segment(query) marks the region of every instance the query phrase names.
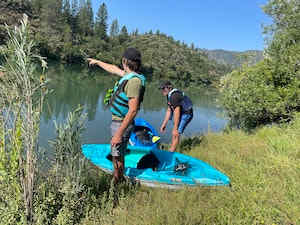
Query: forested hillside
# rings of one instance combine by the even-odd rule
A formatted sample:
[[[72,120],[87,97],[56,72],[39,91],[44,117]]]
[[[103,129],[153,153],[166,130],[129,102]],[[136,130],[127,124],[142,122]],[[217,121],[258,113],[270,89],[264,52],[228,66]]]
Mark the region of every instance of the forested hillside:
[[[29,1],[11,0],[1,0],[0,3],[0,45],[4,44],[5,41],[7,37],[6,28],[5,30],[5,25],[12,26],[13,26],[17,25],[22,17],[23,13],[26,13],[31,19],[32,23],[34,23],[33,12],[32,5]]]
[[[217,83],[222,76],[230,71],[230,67],[226,65],[216,63],[216,61],[209,59],[204,51],[194,47],[194,44],[189,46],[183,42],[175,40],[170,36],[159,31],[151,31],[144,33],[139,33],[138,29],[131,32],[128,31],[126,25],[123,25],[115,18],[110,25],[107,18],[114,16],[109,14],[106,6],[103,2],[97,12],[93,12],[91,0],[22,0],[7,0],[0,3],[1,17],[1,23],[2,29],[5,22],[11,25],[15,25],[17,20],[24,13],[28,14],[33,24],[32,38],[37,42],[41,54],[49,59],[59,60],[65,63],[84,63],[85,57],[95,57],[109,63],[120,64],[121,55],[125,48],[131,46],[138,48],[142,52],[143,58],[143,72],[147,75],[149,79],[170,79],[182,86],[193,84],[198,85],[209,85]],[[5,34],[3,28],[0,39],[3,43],[5,39]]]
[[[234,51],[230,51],[219,49],[215,49],[217,50],[204,50],[207,54],[209,58],[218,62],[218,63],[230,65],[234,67],[238,67],[245,63],[249,65],[253,65],[262,60],[263,58],[263,51],[254,50],[250,50],[242,52]]]

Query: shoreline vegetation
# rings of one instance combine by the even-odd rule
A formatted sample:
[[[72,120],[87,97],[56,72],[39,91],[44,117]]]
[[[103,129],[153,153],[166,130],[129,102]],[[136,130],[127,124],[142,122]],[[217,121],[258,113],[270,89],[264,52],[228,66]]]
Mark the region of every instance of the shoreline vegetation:
[[[293,225],[300,224],[300,113],[300,65],[299,61],[300,51],[299,19],[300,6],[298,0],[283,1],[279,0],[270,0],[264,9],[275,20],[275,26],[268,28],[272,33],[272,40],[266,50],[267,58],[255,66],[246,65],[221,78],[223,103],[232,122],[232,126],[219,133],[208,132],[205,136],[186,139],[182,141],[179,151],[202,160],[228,175],[232,182],[232,187],[187,187],[179,190],[155,189],[124,183],[117,188],[118,205],[114,205],[115,192],[110,183],[111,177],[90,164],[81,154],[82,134],[85,128],[86,117],[81,107],[69,114],[65,123],[56,125],[57,137],[51,141],[51,149],[40,150],[37,141],[42,103],[47,93],[48,79],[43,76],[37,78],[33,75],[39,65],[46,69],[47,65],[43,58],[34,53],[41,46],[34,46],[26,15],[22,21],[21,26],[12,31],[7,30],[9,36],[7,44],[1,51],[5,63],[0,67],[0,71],[5,71],[5,76],[0,77],[0,184],[0,224],[72,225],[107,224],[143,224],[176,224],[265,224],[270,225],[288,224]],[[52,159],[47,158],[48,150],[55,153]],[[44,165],[48,167],[46,171]]]

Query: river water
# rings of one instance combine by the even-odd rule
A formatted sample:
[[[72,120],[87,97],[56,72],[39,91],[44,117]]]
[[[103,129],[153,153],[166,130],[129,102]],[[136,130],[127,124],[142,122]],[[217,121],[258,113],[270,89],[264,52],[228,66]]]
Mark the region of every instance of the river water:
[[[83,136],[85,143],[109,143],[110,139],[110,132],[111,114],[108,108],[103,105],[103,98],[107,89],[113,86],[115,81],[120,77],[103,72],[99,69],[92,69],[85,67],[68,67],[60,65],[50,66],[47,72],[47,77],[51,80],[50,85],[51,93],[47,96],[41,120],[40,133],[40,144],[45,147],[48,145],[48,141],[56,137],[54,122],[63,123],[66,119],[69,112],[73,111],[80,105],[82,105],[87,116],[86,130]],[[190,88],[182,90],[192,99],[194,106],[194,117],[192,121],[185,130],[184,136],[188,137],[203,134],[209,131],[215,132],[219,132],[226,126],[227,120],[222,116],[223,110],[217,104],[217,94],[213,91],[206,88]],[[141,109],[137,116],[145,119],[158,131],[163,120],[166,108],[166,99],[157,88],[157,81],[148,82],[144,99]],[[166,133],[161,134],[161,142],[169,142],[171,139],[172,121],[169,121]]]

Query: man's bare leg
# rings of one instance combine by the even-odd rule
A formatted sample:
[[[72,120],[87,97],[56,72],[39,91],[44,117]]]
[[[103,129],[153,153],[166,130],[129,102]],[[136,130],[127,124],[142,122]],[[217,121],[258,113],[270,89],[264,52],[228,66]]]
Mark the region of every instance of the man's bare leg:
[[[117,184],[124,179],[123,172],[124,174],[124,157],[122,156],[116,156],[118,157],[113,157],[113,163],[114,169],[113,174],[114,184]]]
[[[172,152],[175,152],[176,150],[176,148],[179,143],[180,139],[180,135],[176,136],[173,135],[172,137],[172,141],[171,146],[169,150]]]

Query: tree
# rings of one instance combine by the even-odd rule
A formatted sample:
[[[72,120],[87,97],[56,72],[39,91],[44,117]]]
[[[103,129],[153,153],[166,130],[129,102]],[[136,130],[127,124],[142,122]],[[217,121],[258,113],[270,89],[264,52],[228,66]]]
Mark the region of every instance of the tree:
[[[128,31],[126,26],[124,24],[121,29],[121,35],[127,35],[128,37]]]
[[[78,0],[72,0],[72,16],[75,17],[77,16],[79,10],[78,5]]]
[[[272,57],[280,58],[280,57],[289,47],[299,43],[300,39],[300,22],[299,24],[300,18],[300,4],[299,0],[270,0],[268,4],[264,8],[265,13],[272,17],[274,22],[272,25],[265,27],[265,33],[269,34],[271,40],[269,45],[267,49],[267,54]]]
[[[108,15],[107,8],[105,3],[102,3],[102,4],[99,9],[96,16],[95,27],[95,34],[99,37],[104,40],[107,38],[107,27],[108,27],[107,23]]]
[[[89,24],[88,23],[89,28],[91,31],[92,32],[94,24],[94,14],[93,12],[91,0],[87,0],[87,16]]]
[[[76,37],[79,32],[78,17],[78,10],[79,12],[78,4],[78,0],[72,0],[71,15],[72,15],[70,23],[70,25],[72,32],[72,42],[75,43],[76,41]]]
[[[139,32],[137,28],[132,32],[132,36],[136,36],[134,37],[138,36]]]
[[[40,14],[42,7],[43,3],[42,5],[42,0],[32,0],[32,5],[35,10],[38,14]]]
[[[270,0],[264,8],[265,12],[273,18],[274,23],[265,29],[270,35],[269,45],[266,50],[266,58],[261,62],[254,66],[249,67],[245,63],[242,68],[233,72],[223,80],[223,103],[232,123],[246,129],[250,129],[262,125],[273,123],[277,123],[291,120],[295,112],[300,112],[300,39],[300,2],[297,0]]]
[[[194,50],[195,50],[195,46],[194,43],[191,43],[191,49]]]
[[[128,32],[128,31],[125,25],[123,25],[121,29],[120,35],[119,36],[119,40],[121,44],[128,40],[129,37]]]
[[[64,23],[70,24],[71,22],[72,16],[71,11],[70,0],[64,0],[63,3],[62,12],[64,21],[66,22]]]
[[[117,18],[116,20],[115,18],[112,22],[110,30],[110,36],[112,37],[116,37],[119,33],[119,26]]]
[[[93,13],[90,0],[84,1],[86,0],[81,0],[80,5],[79,13],[78,14],[79,26],[80,34],[84,36],[88,36],[92,34],[93,30],[92,25],[93,27]]]
[[[42,8],[40,14],[40,20],[39,29],[36,38],[39,43],[41,53],[50,57],[57,57],[60,50],[62,44],[61,35],[63,32],[66,21],[65,21],[62,13],[63,11],[63,0],[48,0],[43,3]]]

